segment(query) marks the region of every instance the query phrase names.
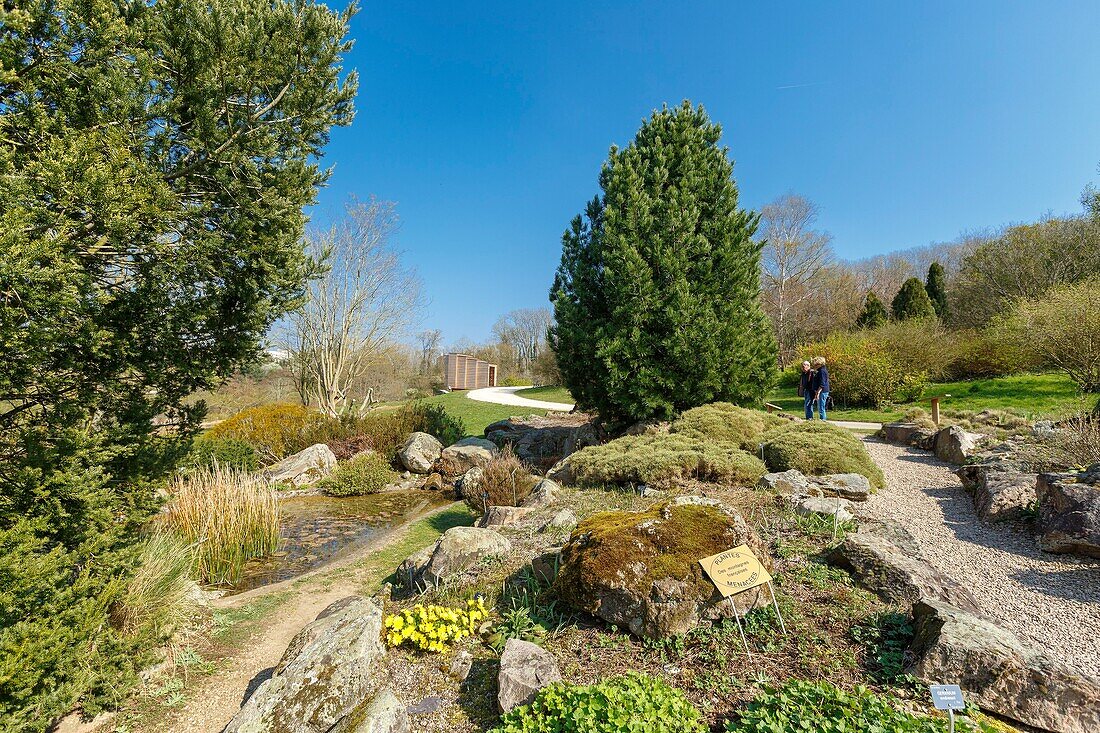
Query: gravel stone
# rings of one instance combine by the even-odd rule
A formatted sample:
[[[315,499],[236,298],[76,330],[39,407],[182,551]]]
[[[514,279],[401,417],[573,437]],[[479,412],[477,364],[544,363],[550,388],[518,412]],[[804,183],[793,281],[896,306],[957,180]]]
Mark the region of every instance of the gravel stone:
[[[1094,559],[1057,556],[1040,551],[1032,524],[1009,522],[990,525],[979,520],[971,499],[953,472],[952,466],[919,449],[888,444],[873,438],[864,438],[867,449],[885,474],[887,485],[855,509],[861,516],[898,522],[914,536],[924,557],[936,568],[971,589],[987,619],[1036,644],[1073,669],[1090,676],[1100,676],[1100,562]]]

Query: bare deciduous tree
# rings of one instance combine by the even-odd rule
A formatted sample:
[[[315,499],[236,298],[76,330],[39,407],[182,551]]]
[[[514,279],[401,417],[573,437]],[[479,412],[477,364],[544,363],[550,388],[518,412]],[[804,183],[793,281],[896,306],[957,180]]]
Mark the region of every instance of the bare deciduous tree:
[[[372,198],[369,202],[349,205],[345,218],[326,231],[307,237],[310,252],[324,263],[328,271],[310,283],[307,303],[291,317],[287,346],[299,381],[299,392],[330,416],[351,412],[363,414],[374,402],[374,388],[360,381],[413,322],[422,304],[420,279],[401,262],[401,253],[393,246],[392,237],[399,223],[395,203]]]
[[[831,235],[814,229],[818,214],[817,206],[803,196],[788,193],[762,208],[761,214],[762,226],[761,231],[765,244],[762,254],[763,288],[763,304],[773,323],[779,345],[780,362],[785,362],[793,353],[799,337],[798,326],[793,317],[800,305],[815,296],[814,282],[832,261]]]
[[[436,361],[440,355],[440,348],[442,333],[440,329],[432,329],[420,332],[417,337],[420,347],[420,361],[419,370],[422,375],[431,370]]]
[[[547,331],[552,322],[553,317],[549,308],[543,308],[514,310],[500,317],[492,329],[500,342],[510,347],[514,355],[514,366],[520,373],[529,374],[534,362],[546,347]]]

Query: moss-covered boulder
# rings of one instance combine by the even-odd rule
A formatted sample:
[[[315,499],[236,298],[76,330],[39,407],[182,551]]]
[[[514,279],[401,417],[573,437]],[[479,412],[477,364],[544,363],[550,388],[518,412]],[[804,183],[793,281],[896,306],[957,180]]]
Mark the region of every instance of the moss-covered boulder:
[[[732,616],[733,611],[703,572],[698,560],[746,543],[769,570],[772,562],[764,544],[742,517],[714,500],[684,496],[641,512],[616,511],[597,514],[580,523],[563,549],[555,589],[571,605],[624,628],[641,637],[659,639],[686,633],[704,621]],[[732,597],[741,613],[771,601],[765,588],[755,588]]]
[[[717,402],[685,411],[671,426],[672,433],[706,441],[732,443],[747,451],[757,453],[763,435],[768,430],[778,428],[786,422],[782,419],[761,411],[743,408],[726,402]]]
[[[667,484],[686,479],[691,479],[752,487],[767,471],[761,459],[744,451],[735,443],[707,440],[680,434],[649,434],[626,436],[600,446],[588,447],[570,456],[569,461],[573,482],[578,485],[596,486],[610,484]]]
[[[880,468],[874,463],[862,442],[849,431],[820,421],[788,424],[767,432],[764,437],[764,460],[771,471],[780,472],[794,469],[807,475],[820,476],[834,474],[856,473],[866,477],[875,490],[884,486],[884,477]]]

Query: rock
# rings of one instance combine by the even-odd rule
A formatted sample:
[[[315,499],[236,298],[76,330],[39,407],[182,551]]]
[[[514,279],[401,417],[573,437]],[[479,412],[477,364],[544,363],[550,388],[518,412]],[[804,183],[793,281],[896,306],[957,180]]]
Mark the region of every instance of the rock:
[[[499,454],[499,450],[495,444],[482,438],[469,437],[461,440],[443,450],[440,458],[459,466],[459,473],[476,466],[484,467],[491,460]]]
[[[462,650],[457,653],[448,670],[448,674],[454,679],[459,682],[465,681],[468,677],[471,671],[473,662],[473,657],[469,652]]]
[[[477,465],[464,472],[456,484],[456,495],[459,497],[472,496],[476,496],[477,490],[484,473],[483,469]]]
[[[317,443],[264,469],[262,474],[267,480],[277,483],[288,483],[296,487],[311,484],[330,475],[337,464],[336,456],[326,444]]]
[[[1100,680],[1078,675],[1051,657],[991,623],[946,603],[926,599],[913,607],[915,636],[911,648],[917,660],[909,672],[931,684],[958,683],[968,698],[983,709],[1034,727],[1062,733],[1092,733],[1100,730]]]
[[[989,440],[988,436],[977,433],[969,433],[959,426],[953,425],[942,429],[936,434],[934,442],[934,452],[940,459],[950,463],[961,464],[965,463],[970,456],[978,452]]]
[[[945,601],[970,612],[980,613],[979,605],[968,589],[951,578],[942,574],[922,559],[912,556],[885,537],[865,529],[847,535],[838,546],[829,551],[827,558],[830,563],[850,571],[856,581],[890,603],[904,605],[924,600]]]
[[[522,506],[532,508],[543,508],[551,505],[556,501],[558,493],[561,489],[560,485],[551,479],[542,479],[537,483],[528,496],[521,502]]]
[[[560,554],[561,548],[556,548],[532,559],[531,564],[532,573],[536,579],[548,585],[553,583],[557,576],[560,563]]]
[[[544,532],[554,530],[571,530],[577,526],[578,522],[576,515],[571,509],[566,508],[560,510],[556,513],[541,527],[540,531]]]
[[[573,483],[575,479],[569,457],[565,457],[548,470],[546,474],[546,478],[550,479],[561,485],[569,485]]]
[[[792,469],[787,471],[765,474],[758,482],[755,488],[773,491],[782,495],[794,494],[799,495],[822,495],[821,490],[810,482],[809,478],[799,471]]]
[[[837,521],[842,524],[854,520],[854,516],[850,510],[851,504],[847,499],[829,497],[831,498],[799,495],[792,495],[787,497],[788,504],[795,513],[803,516],[814,515],[822,515],[831,519],[835,516]]]
[[[765,545],[739,514],[722,506],[717,500],[691,496],[683,496],[639,512],[612,511],[593,515],[577,526],[563,549],[555,589],[570,604],[646,638],[659,639],[686,633],[702,622],[732,616],[732,609],[705,575],[698,561],[702,558],[746,543],[768,569],[772,561]],[[741,612],[770,602],[766,589],[757,588],[732,597]]]
[[[439,440],[427,433],[421,432],[414,432],[408,438],[398,452],[398,458],[401,464],[410,472],[421,474],[431,473],[433,465],[441,456],[443,447]]]
[[[336,602],[324,611],[292,640],[271,678],[262,683],[225,728],[224,733],[325,733],[349,711],[371,695],[378,683],[373,677],[385,652],[381,641],[382,610],[366,598],[353,597]]]
[[[514,417],[488,425],[485,431],[486,437],[500,447],[510,444],[516,456],[526,463],[542,469],[548,468],[579,449],[600,443],[600,434],[589,417],[583,414],[558,414],[543,416]]]
[[[497,506],[490,506],[488,511],[477,521],[476,527],[492,527],[512,525],[516,523],[524,516],[533,510],[525,507]]]
[[[366,700],[358,706],[329,731],[329,733],[406,733],[410,730],[408,714],[405,707],[391,690],[386,688],[373,697]]]
[[[1100,558],[1100,464],[1096,464],[1086,471],[1078,473],[1050,474],[1039,474],[1036,489],[1039,508],[1040,547],[1045,551],[1057,553],[1072,553]]]
[[[442,476],[438,473],[433,473],[428,476],[423,485],[424,490],[439,491],[443,490],[445,486],[445,482]]]
[[[426,697],[414,705],[409,707],[407,711],[409,715],[419,715],[433,713],[437,712],[445,706],[442,698],[434,695]]]
[[[640,490],[640,496],[644,498],[659,498],[665,496],[667,492],[644,485],[638,487]]]
[[[877,435],[887,442],[900,445],[908,445],[928,450],[932,449],[936,434],[935,430],[911,423],[885,423]]]
[[[872,490],[869,479],[861,474],[853,473],[843,473],[809,477],[812,486],[817,487],[823,496],[837,496],[856,502],[866,501],[870,496]]]
[[[453,527],[445,532],[436,544],[409,557],[399,566],[398,573],[411,578],[413,586],[436,585],[446,577],[466,570],[485,557],[511,551],[510,541],[491,529],[472,527]]]
[[[1002,470],[995,464],[973,464],[963,466],[956,471],[964,487],[972,497],[976,512],[982,521],[995,522],[1017,519],[1021,517],[1034,506],[1037,500],[1036,489],[1036,474],[1032,474]]]
[[[556,662],[551,654],[533,643],[514,638],[507,641],[500,659],[500,671],[498,677],[498,705],[501,712],[507,712],[518,706],[530,703],[540,689],[552,683],[562,681]]]

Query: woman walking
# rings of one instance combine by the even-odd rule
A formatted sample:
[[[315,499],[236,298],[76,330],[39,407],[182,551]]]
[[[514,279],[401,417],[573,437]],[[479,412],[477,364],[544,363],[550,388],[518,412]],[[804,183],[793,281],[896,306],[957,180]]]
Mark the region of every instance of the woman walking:
[[[813,416],[814,388],[814,375],[809,361],[803,361],[801,365],[802,372],[801,372],[798,390],[798,395],[804,397],[804,402],[805,416],[807,420],[811,420]]]
[[[812,359],[812,365],[814,368],[813,387],[814,399],[817,403],[818,412],[820,420],[827,421],[826,406],[830,388],[828,371],[826,367],[826,362],[823,357],[819,356]],[[808,419],[812,418],[812,404],[807,407]]]

